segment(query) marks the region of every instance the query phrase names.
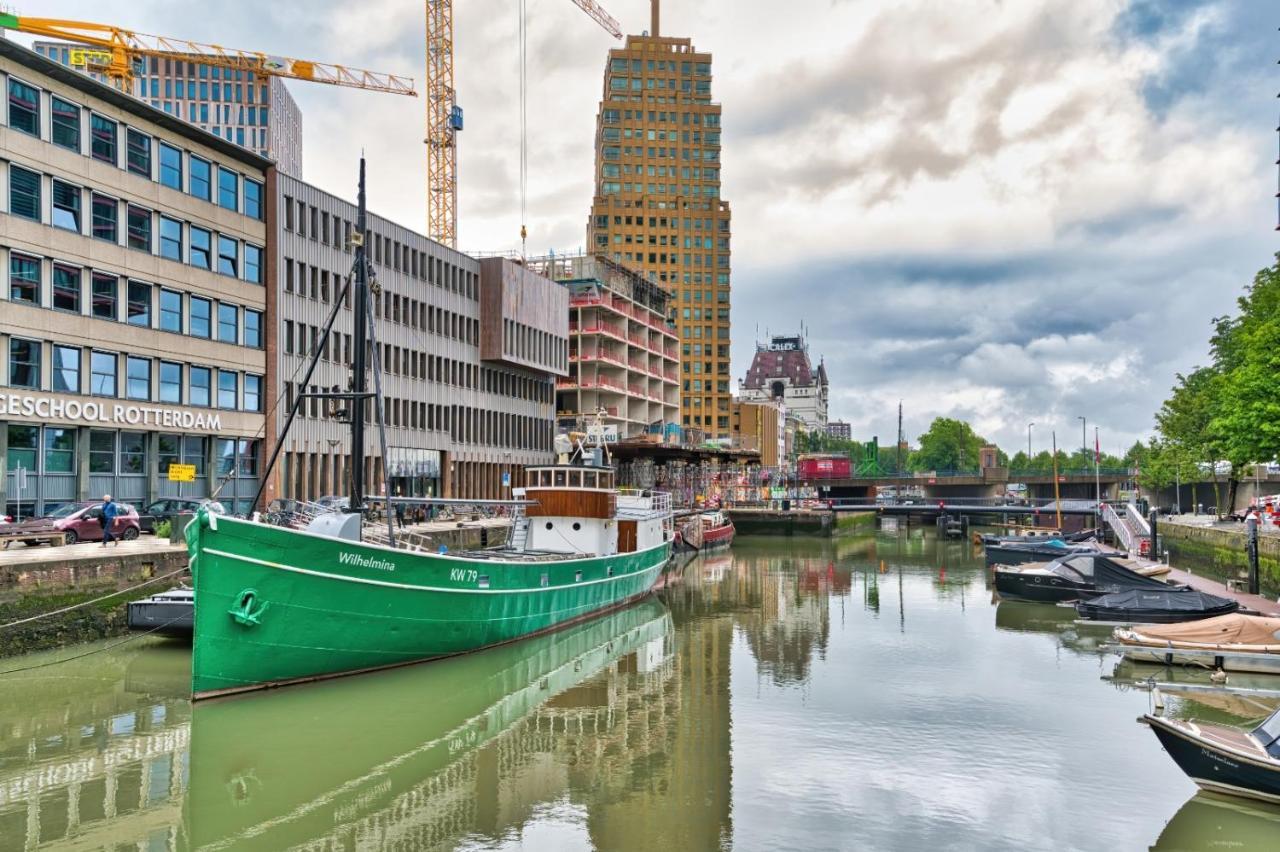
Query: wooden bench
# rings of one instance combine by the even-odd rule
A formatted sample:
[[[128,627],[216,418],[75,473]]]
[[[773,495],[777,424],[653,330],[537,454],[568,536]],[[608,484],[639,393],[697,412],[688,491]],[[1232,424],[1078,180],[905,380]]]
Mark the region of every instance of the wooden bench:
[[[7,550],[12,542],[17,541],[28,543],[35,543],[48,544],[52,546],[65,546],[65,534],[61,532],[48,532],[38,533],[15,531],[10,532],[0,529],[0,541],[3,545],[3,549]]]

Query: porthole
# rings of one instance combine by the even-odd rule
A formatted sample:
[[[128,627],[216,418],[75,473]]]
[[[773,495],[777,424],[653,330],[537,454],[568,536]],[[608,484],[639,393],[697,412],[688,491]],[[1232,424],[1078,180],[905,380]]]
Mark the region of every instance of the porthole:
[[[553,526],[552,522],[547,522],[545,526],[546,530],[552,530]]]
[[[578,532],[581,528],[581,523],[579,522],[574,522],[572,526],[573,530]]]

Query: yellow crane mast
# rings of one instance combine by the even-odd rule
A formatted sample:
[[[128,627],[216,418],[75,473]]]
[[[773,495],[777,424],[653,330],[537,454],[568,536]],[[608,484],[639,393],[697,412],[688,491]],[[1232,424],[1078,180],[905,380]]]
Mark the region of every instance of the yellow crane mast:
[[[143,56],[180,57],[212,66],[245,70],[258,74],[403,95],[417,96],[412,78],[346,66],[285,57],[174,38],[140,33],[111,25],[71,20],[26,17],[0,12],[0,28],[70,41],[102,48],[100,56],[92,57],[87,69],[104,73],[115,87],[127,92],[131,92],[135,62]]]
[[[426,100],[427,190],[427,234],[439,242],[456,248],[457,210],[457,156],[456,134],[463,129],[463,111],[456,103],[453,68],[453,0],[425,0],[425,29],[427,96]],[[595,0],[571,0],[617,40],[624,37],[619,22],[611,16]]]

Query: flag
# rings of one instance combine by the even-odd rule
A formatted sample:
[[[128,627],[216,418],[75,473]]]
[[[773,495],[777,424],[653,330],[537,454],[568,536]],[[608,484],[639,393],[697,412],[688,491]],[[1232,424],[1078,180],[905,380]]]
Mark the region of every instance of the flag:
[[[1100,447],[1098,433],[1095,429],[1095,464],[1100,464]]]

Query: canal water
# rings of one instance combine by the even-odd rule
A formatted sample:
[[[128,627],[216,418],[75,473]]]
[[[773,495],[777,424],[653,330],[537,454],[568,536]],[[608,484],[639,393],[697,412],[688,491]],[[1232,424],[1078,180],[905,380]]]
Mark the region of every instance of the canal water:
[[[1161,669],[1121,670],[1098,648],[1107,632],[1076,627],[1071,609],[994,601],[981,556],[968,542],[941,542],[928,530],[831,540],[741,538],[732,554],[691,561],[659,595],[629,609],[531,641],[423,666],[193,706],[187,700],[190,648],[148,639],[1,661],[0,690],[0,849],[151,850],[417,849],[855,850],[1172,850],[1280,848],[1280,809],[1199,795],[1136,718],[1148,708],[1148,696],[1131,683]],[[1243,723],[1267,710],[1244,699],[1197,701],[1172,697],[1167,712]]]

